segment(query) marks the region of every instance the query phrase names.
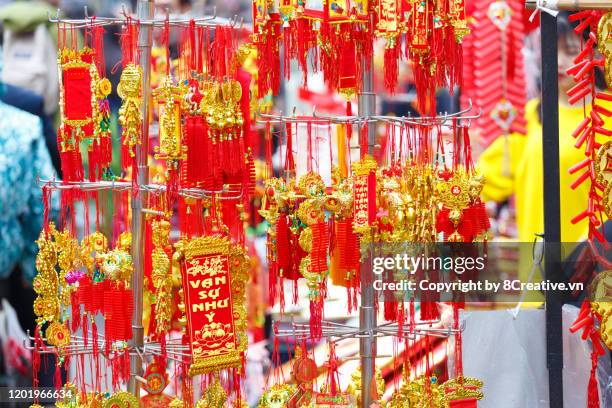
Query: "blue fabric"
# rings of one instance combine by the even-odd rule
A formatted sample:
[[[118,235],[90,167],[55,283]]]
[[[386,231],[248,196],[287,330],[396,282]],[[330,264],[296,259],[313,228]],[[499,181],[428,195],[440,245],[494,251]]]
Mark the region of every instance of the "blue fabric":
[[[43,179],[51,179],[54,173],[49,154],[43,137],[41,120],[36,116],[0,102],[0,278],[7,278],[16,266],[19,266],[25,278],[31,281],[36,273],[35,258],[37,251],[36,240],[42,228],[43,220],[43,201],[41,188],[37,184],[37,174]]]
[[[57,138],[51,118],[44,112],[44,101],[43,97],[27,89],[8,84],[0,84],[0,101],[37,116],[41,119],[42,123],[45,142],[50,154],[54,168],[59,178],[61,178],[61,166],[59,152],[57,144]]]

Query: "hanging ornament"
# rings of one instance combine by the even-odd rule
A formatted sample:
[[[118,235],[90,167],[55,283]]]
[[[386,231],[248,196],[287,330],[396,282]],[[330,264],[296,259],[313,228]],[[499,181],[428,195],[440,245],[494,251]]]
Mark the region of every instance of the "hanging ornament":
[[[299,241],[300,247],[309,254],[300,261],[300,273],[306,279],[309,290],[310,308],[310,325],[311,335],[315,338],[321,338],[321,323],[323,316],[324,282],[328,273],[328,261],[329,241],[328,228],[325,218],[324,206],[325,198],[325,186],[320,175],[310,171],[301,177],[298,184],[300,192],[307,198],[299,206],[297,214],[299,219],[306,227],[300,234]]]
[[[192,352],[192,362],[188,372],[190,376],[213,372],[232,367],[241,367],[243,362],[243,354],[246,350],[247,342],[246,332],[245,285],[248,278],[248,258],[243,248],[232,244],[227,237],[208,236],[189,239],[184,239],[175,244],[176,251],[173,257],[173,262],[180,262],[183,280],[183,288],[185,295],[185,307],[190,345]]]
[[[353,217],[353,228],[356,233],[367,236],[370,231],[370,226],[374,220],[376,213],[376,174],[377,162],[370,156],[366,155],[363,159],[358,162],[353,163],[352,167],[353,177],[353,187],[354,195],[353,204],[354,208]]]
[[[469,377],[458,377],[446,381],[441,387],[444,393],[443,397],[444,405],[453,408],[477,408],[477,402],[483,398],[484,396],[480,390],[483,386],[483,382],[477,379]]]
[[[361,406],[361,388],[362,384],[361,377],[361,367],[358,367],[351,375],[351,379],[346,391],[347,393],[352,395],[356,402],[356,406]],[[385,381],[382,375],[380,367],[376,366],[374,368],[374,374],[371,385],[372,395],[374,400],[381,398],[385,391]]]
[[[295,385],[289,384],[275,384],[266,390],[263,394],[258,404],[258,408],[283,408],[287,407],[289,402],[296,391]]]
[[[166,371],[167,369],[166,363],[155,360],[150,364],[148,365],[144,374],[143,377],[146,381],[141,387],[147,392],[147,395],[141,397],[141,405],[153,408],[157,408],[168,407],[173,398],[163,393],[164,390],[169,383],[169,378]]]
[[[132,394],[126,391],[119,391],[104,400],[102,404],[102,408],[130,408],[139,406],[138,398]]]
[[[159,145],[155,149],[156,153],[155,158],[158,159],[166,160],[168,169],[177,169],[178,161],[185,158],[185,149],[182,142],[181,125],[181,101],[186,91],[183,85],[175,85],[170,76],[166,76],[161,85],[151,93],[158,104],[159,112]]]
[[[170,326],[172,314],[172,285],[171,264],[169,256],[171,249],[169,241],[171,225],[168,220],[156,220],[152,222],[152,240],[154,248],[151,255],[152,259],[152,268],[151,277],[153,285],[155,289],[155,309],[156,331],[159,336],[164,336],[170,330]]]
[[[227,393],[221,385],[218,378],[216,376],[212,383],[207,386],[202,397],[196,404],[196,408],[227,408],[228,406],[227,402],[228,398]]]
[[[140,143],[140,138],[142,121],[141,114],[142,92],[142,68],[134,64],[130,63],[123,69],[117,89],[117,93],[123,101],[119,111],[119,122],[122,127],[122,135],[123,145],[127,147],[130,157],[135,157],[135,146]]]

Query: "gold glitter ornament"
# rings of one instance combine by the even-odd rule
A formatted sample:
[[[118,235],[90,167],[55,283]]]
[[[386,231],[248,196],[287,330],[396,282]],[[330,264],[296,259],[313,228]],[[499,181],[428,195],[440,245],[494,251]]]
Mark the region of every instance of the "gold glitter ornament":
[[[285,408],[293,395],[297,390],[296,385],[286,384],[275,384],[263,393],[257,408]]]
[[[598,49],[605,58],[605,77],[608,87],[612,87],[612,16],[612,12],[608,12],[602,16],[599,22],[597,32],[597,37]]]
[[[171,262],[167,253],[171,248],[169,243],[169,239],[171,224],[166,220],[154,220],[151,225],[152,231],[152,241],[154,248],[151,255],[152,259],[152,268],[151,277],[155,292],[156,301],[155,305],[156,319],[157,323],[156,328],[157,333],[164,333],[170,329],[170,322],[172,315],[172,285]]]
[[[119,111],[119,122],[122,127],[122,133],[123,145],[128,146],[128,150],[131,157],[135,157],[135,146],[140,143],[140,139],[142,120],[141,116],[142,90],[142,68],[132,63],[126,65],[121,75],[119,83],[117,87],[117,93],[123,101]]]
[[[55,321],[50,324],[47,328],[45,332],[45,336],[47,340],[47,343],[58,348],[62,348],[70,344],[70,331],[66,325]]]
[[[104,400],[101,408],[139,408],[139,402],[137,397],[130,393],[125,391],[120,391]]]
[[[196,408],[227,408],[228,406],[227,402],[228,396],[225,390],[221,385],[217,377],[206,389],[201,399],[196,403]]]
[[[187,403],[183,401],[176,397],[169,403],[168,408],[188,408],[188,407]]]

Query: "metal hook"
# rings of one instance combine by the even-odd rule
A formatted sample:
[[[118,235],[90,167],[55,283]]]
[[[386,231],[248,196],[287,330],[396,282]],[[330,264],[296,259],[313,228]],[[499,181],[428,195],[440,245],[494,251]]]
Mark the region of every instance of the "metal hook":
[[[122,14],[125,19],[129,18],[129,16],[126,7],[125,3],[121,3],[121,16]]]

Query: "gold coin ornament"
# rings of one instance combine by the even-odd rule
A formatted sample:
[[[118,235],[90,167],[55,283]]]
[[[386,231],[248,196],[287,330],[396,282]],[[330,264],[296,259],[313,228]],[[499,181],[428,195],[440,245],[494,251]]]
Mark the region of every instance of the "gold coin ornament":
[[[612,179],[612,141],[608,141],[599,148],[596,157],[595,164],[595,168],[597,180],[605,189]]]
[[[599,22],[597,33],[598,49],[605,58],[605,77],[608,87],[612,87],[612,12],[608,12],[602,16]]]
[[[47,339],[47,343],[58,348],[62,348],[70,344],[70,331],[68,327],[64,324],[57,322],[53,322],[46,328],[45,335]]]

